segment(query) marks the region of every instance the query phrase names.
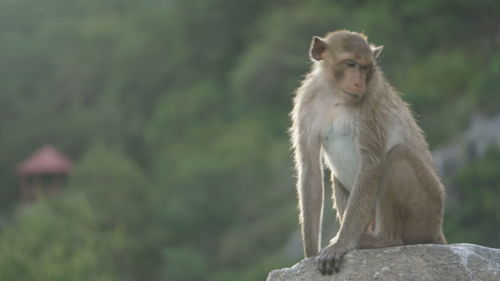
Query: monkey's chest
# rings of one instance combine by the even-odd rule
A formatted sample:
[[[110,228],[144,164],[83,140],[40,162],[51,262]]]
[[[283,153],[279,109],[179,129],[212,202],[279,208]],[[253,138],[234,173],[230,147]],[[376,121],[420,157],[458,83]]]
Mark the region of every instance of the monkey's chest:
[[[354,185],[354,182],[360,167],[360,156],[358,148],[358,134],[353,125],[349,122],[332,122],[332,124],[326,128],[325,133],[322,138],[323,152],[325,161],[337,179],[350,191]]]

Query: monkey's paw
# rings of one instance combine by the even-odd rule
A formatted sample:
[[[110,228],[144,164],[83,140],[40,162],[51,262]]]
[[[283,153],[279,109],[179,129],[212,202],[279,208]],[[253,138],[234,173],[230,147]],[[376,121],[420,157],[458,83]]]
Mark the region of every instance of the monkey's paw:
[[[342,258],[350,249],[341,245],[337,243],[333,243],[328,246],[322,250],[318,257],[319,267],[320,272],[324,275],[330,275],[334,272],[338,273],[339,271]]]

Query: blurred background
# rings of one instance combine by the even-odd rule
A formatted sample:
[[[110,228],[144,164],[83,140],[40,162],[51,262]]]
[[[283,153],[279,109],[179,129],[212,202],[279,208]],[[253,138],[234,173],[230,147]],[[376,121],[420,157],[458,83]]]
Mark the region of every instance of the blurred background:
[[[430,0],[410,1],[388,0],[347,1],[221,0],[190,1],[172,0],[95,0],[79,1],[57,0],[0,0],[0,280],[53,280],[251,281],[264,280],[270,270],[295,263],[303,257],[298,234],[293,165],[287,133],[293,93],[310,67],[308,49],[312,36],[343,28],[365,32],[371,42],[385,46],[380,62],[389,80],[410,103],[427,137],[448,193],[444,228],[450,243],[465,242],[500,248],[500,1]],[[327,201],[324,236],[327,240],[335,233],[334,212]]]

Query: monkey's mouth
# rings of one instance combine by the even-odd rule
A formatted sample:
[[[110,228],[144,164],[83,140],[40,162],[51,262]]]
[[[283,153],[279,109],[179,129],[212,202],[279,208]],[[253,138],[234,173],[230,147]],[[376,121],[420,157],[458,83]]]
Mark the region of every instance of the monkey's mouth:
[[[355,94],[347,92],[343,90],[343,93],[357,100],[358,99],[362,96],[359,94]]]

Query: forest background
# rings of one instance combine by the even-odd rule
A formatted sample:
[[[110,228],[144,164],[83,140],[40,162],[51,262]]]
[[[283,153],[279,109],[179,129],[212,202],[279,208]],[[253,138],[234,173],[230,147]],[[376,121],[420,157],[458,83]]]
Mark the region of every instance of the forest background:
[[[428,0],[410,1],[388,0],[347,1],[221,0],[190,1],[172,0],[98,0],[78,1],[56,0],[0,0],[0,280],[55,280],[262,281],[270,270],[292,264],[300,259],[300,252],[286,250],[297,241],[297,214],[292,161],[287,131],[293,93],[310,67],[308,49],[312,36],[343,28],[367,33],[371,42],[385,46],[380,63],[388,79],[412,106],[433,150],[446,147],[460,137],[477,116],[488,119],[500,115],[500,1]],[[491,144],[486,153],[471,158],[456,173],[442,177],[449,193],[444,228],[450,243],[467,242],[500,248],[500,147]],[[60,194],[45,197],[32,204],[21,206],[16,166],[43,144],[53,144],[76,162],[67,186]]]

